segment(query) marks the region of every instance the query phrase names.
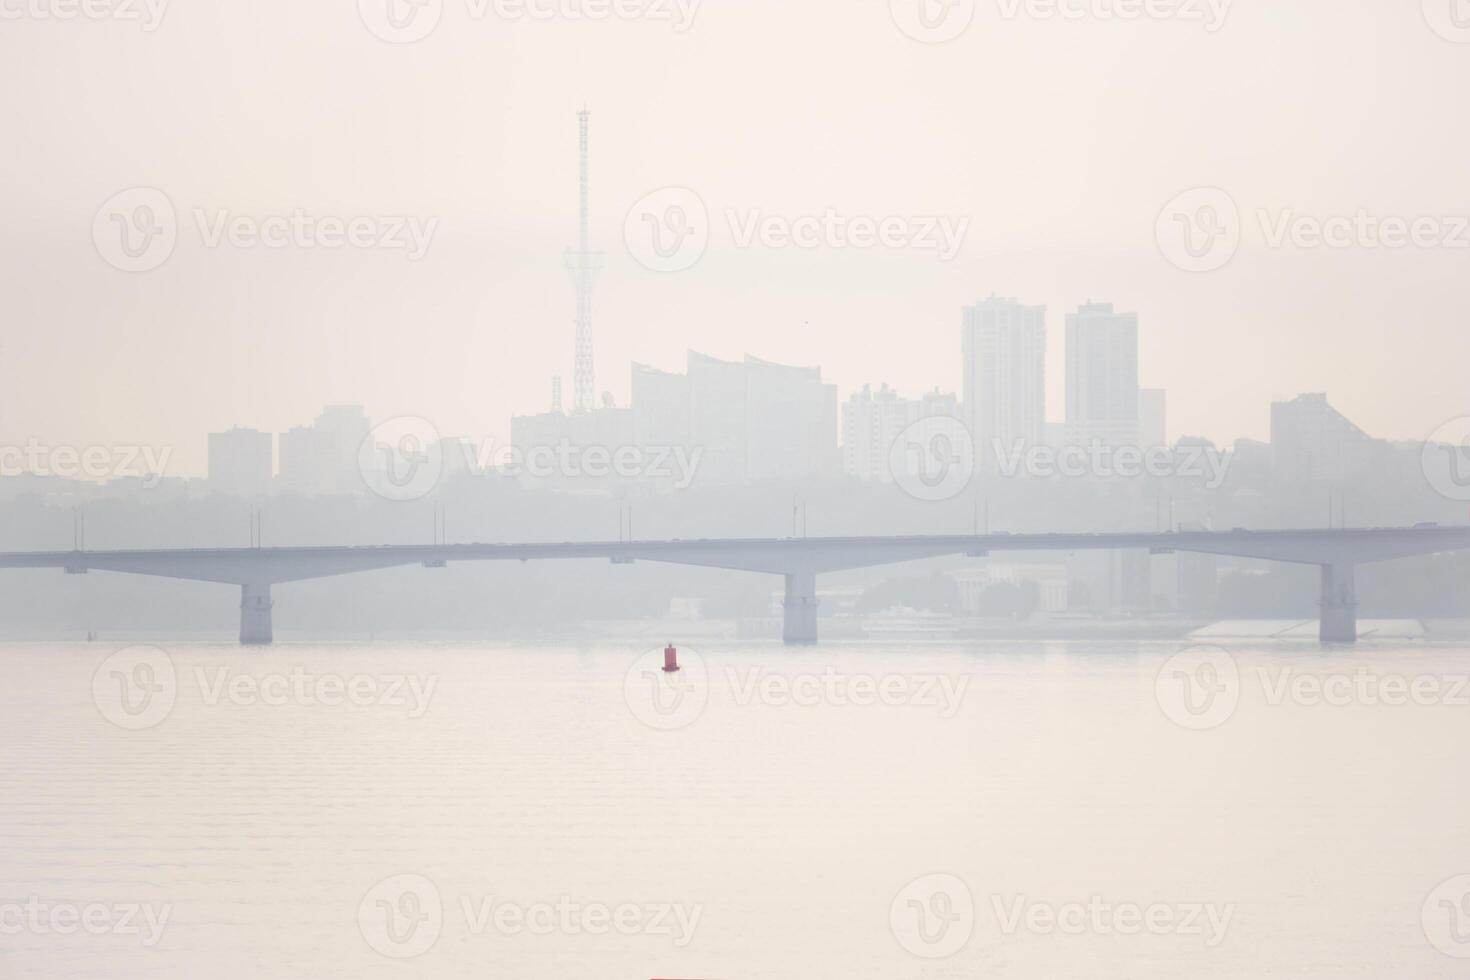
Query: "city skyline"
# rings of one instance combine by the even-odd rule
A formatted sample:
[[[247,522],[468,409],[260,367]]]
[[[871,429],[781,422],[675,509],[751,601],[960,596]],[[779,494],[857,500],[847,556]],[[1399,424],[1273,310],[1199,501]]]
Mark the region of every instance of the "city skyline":
[[[1049,303],[1037,304],[1044,324],[1045,356],[1044,360],[1045,426],[1064,426],[1068,425],[1066,395],[1068,384],[1068,365],[1067,328],[1078,313],[1091,306],[1116,306],[1096,301],[1090,294],[1073,309],[1054,313]],[[1268,442],[1270,433],[1270,405],[1290,400],[1300,394],[1312,392],[1306,387],[1273,393],[1263,406],[1258,406],[1252,423],[1241,431],[1221,433],[1196,432],[1182,429],[1178,417],[1187,414],[1177,406],[1192,399],[1172,395],[1174,389],[1170,384],[1139,384],[1140,392],[1161,391],[1168,395],[1168,437],[1170,441],[1184,437],[1208,439],[1223,448],[1242,438]],[[934,380],[912,386],[903,386],[883,377],[860,380],[850,385],[838,382],[839,404],[845,404],[847,398],[867,387],[889,387],[894,390],[917,395],[936,390],[961,396],[963,406],[964,375],[962,366],[952,384]],[[123,441],[127,444],[168,445],[171,462],[175,464],[174,476],[204,476],[207,472],[207,450],[192,438],[181,444],[163,443],[144,434],[139,440]],[[535,411],[524,411],[522,406],[512,406],[511,414],[502,422],[486,421],[467,430],[450,430],[435,423],[439,431],[478,442],[513,443],[511,420],[521,415],[535,415]],[[299,420],[288,420],[278,429],[243,418],[227,419],[216,432],[239,428],[282,435],[299,425]],[[1433,421],[1424,433],[1378,433],[1377,438],[1400,442],[1421,441],[1452,419],[1467,415],[1469,411]],[[600,403],[610,396],[615,404],[628,406],[633,388],[621,380],[609,384],[598,395]],[[624,370],[603,370],[603,376],[619,379],[633,376],[639,368],[665,373],[666,369],[635,361]],[[372,409],[365,399],[347,398],[336,402],[308,402],[310,415],[325,405],[339,404]],[[569,349],[564,371],[552,364],[546,382],[562,381],[572,375],[572,360]],[[368,411],[375,422],[398,416]],[[745,351],[728,358],[734,362],[757,354]],[[1194,393],[1193,400],[1209,400],[1210,390]],[[1351,398],[1339,398],[1335,392],[1327,391],[1341,406],[1350,402]],[[425,413],[410,411],[400,415],[418,418],[429,418]],[[795,365],[790,360],[777,357],[771,362]],[[25,441],[49,441],[34,435],[28,435]],[[568,416],[575,414],[572,406],[565,406]],[[963,304],[959,312],[970,309],[973,304]],[[824,364],[812,365],[827,374]],[[974,421],[967,417],[965,423],[974,429]],[[550,387],[542,403],[549,404]],[[684,353],[694,353],[696,348],[690,347]],[[705,354],[721,361],[725,357]],[[1129,316],[1140,319],[1139,314],[1130,312]],[[1140,352],[1139,362],[1148,360]],[[1148,344],[1141,344],[1141,351],[1146,351]],[[628,392],[619,398],[616,391]],[[101,444],[94,440],[83,445]],[[190,469],[178,464],[186,462]],[[954,361],[962,365],[963,358]]]
[[[447,431],[423,416],[378,417],[361,404],[324,405],[311,426],[297,422],[275,433],[242,421],[198,436],[206,447],[204,467],[192,473],[173,467],[178,447],[144,442],[136,458],[153,468],[145,472],[151,477],[208,481],[221,487],[242,482],[258,490],[260,457],[269,463],[268,489],[327,494],[361,492],[358,476],[347,481],[342,475],[359,473],[358,453],[378,428],[397,422],[424,423],[436,440],[467,457],[463,461],[446,454],[446,467],[484,470],[512,448],[523,455],[536,446],[554,446],[561,442],[614,449],[639,444],[709,449],[718,443],[694,438],[694,430],[654,422],[655,437],[647,436],[648,416],[638,423],[639,390],[647,401],[668,403],[670,382],[683,385],[677,398],[688,399],[687,376],[633,363],[633,401],[626,405],[606,404],[591,412],[559,411],[513,416],[508,438]],[[1204,439],[1222,453],[1230,453],[1239,443],[1274,444],[1278,436],[1281,409],[1308,401],[1369,442],[1387,444],[1421,444],[1446,438],[1442,431],[1417,439],[1399,439],[1367,432],[1345,419],[1339,404],[1327,405],[1331,392],[1303,392],[1270,401],[1264,408],[1268,419],[1266,437],[1238,436],[1223,443],[1190,433],[1169,432],[1164,422],[1169,412],[1168,389],[1139,386],[1131,435],[1121,436],[1115,426],[1089,427],[1062,415],[1043,419],[1037,436],[978,432],[962,393],[933,386],[928,391],[904,392],[881,381],[849,392],[822,382],[836,392],[831,421],[832,448],[842,474],[891,483],[893,472],[879,473],[870,461],[887,457],[892,441],[905,427],[894,428],[890,419],[873,416],[863,420],[879,427],[870,433],[848,425],[847,413],[858,401],[896,400],[909,424],[931,417],[952,418],[964,426],[977,454],[1007,446],[1173,447],[1178,441]],[[687,353],[690,366],[761,365],[787,372],[811,372],[810,378],[821,383],[821,369],[770,363],[748,354],[740,361],[724,361],[690,349]],[[6,455],[0,478],[28,475],[22,462],[34,447],[83,451],[81,447],[57,447],[33,438]],[[1111,314],[1112,304],[1088,302],[1076,311]],[[758,482],[766,468],[726,482]],[[217,479],[210,464],[217,458],[226,477]],[[868,455],[869,462],[857,463],[850,448]],[[515,437],[517,423],[528,423],[524,438]],[[1150,439],[1158,430],[1167,436],[1161,444]],[[882,445],[871,442],[880,431]]]
[[[970,32],[946,45],[914,44],[881,11],[842,14],[849,50],[824,45],[836,7],[780,11],[787,28],[766,77],[737,100],[710,92],[736,69],[731,41],[775,11],[763,1],[706,17],[668,43],[667,27],[547,25],[546,30],[439,32],[410,51],[374,43],[352,12],[298,11],[295,29],[340,55],[333,84],[295,57],[267,92],[343,91],[347,101],[324,121],[301,116],[310,99],[282,96],[279,121],[228,110],[204,129],[133,146],[119,120],[179,102],[210,118],[195,93],[159,81],[195,70],[178,51],[216,49],[231,20],[218,12],[161,27],[198,43],[167,47],[165,72],[101,91],[77,108],[79,126],[120,152],[117,171],[97,175],[80,152],[20,160],[15,178],[34,190],[18,203],[0,261],[0,442],[131,443],[147,437],[179,447],[178,466],[198,472],[205,458],[187,423],[215,432],[241,420],[278,432],[326,404],[371,402],[374,416],[427,415],[452,431],[507,439],[510,415],[545,403],[548,378],[561,373],[572,403],[567,341],[576,312],[561,258],[576,232],[576,109],[586,102],[597,114],[597,161],[591,191],[592,242],[608,259],[598,286],[597,364],[675,367],[687,347],[729,360],[750,352],[785,363],[816,364],[846,393],[882,381],[904,391],[959,390],[960,371],[934,372],[952,351],[953,311],[993,290],[1066,310],[1101,296],[1141,315],[1156,339],[1139,370],[1172,390],[1175,429],[1217,440],[1267,436],[1269,400],[1325,390],[1370,431],[1411,440],[1470,410],[1461,384],[1421,367],[1426,348],[1448,363],[1470,360],[1458,287],[1463,248],[1302,247],[1275,235],[1283,220],[1462,214],[1453,161],[1464,158],[1464,134],[1400,109],[1414,93],[1465,88],[1465,60],[1413,10],[1345,10],[1316,3],[1262,20],[1237,9],[1225,31],[1184,24],[1050,23],[980,17]],[[912,250],[739,246],[726,213],[793,219],[832,207],[847,216],[938,215],[971,219],[962,250],[950,261]],[[439,220],[430,248],[418,262],[391,250],[264,249],[205,242],[220,213],[258,219],[299,209],[319,216],[404,215]],[[123,273],[100,258],[88,232],[102,205],[128,187],[158,187],[178,211],[180,239],[168,263],[147,273]],[[624,220],[643,194],[688,185],[708,207],[713,234],[701,262],[675,274],[648,271],[623,243]],[[1211,272],[1184,272],[1160,252],[1155,223],[1177,194],[1221,187],[1236,204],[1245,233],[1232,262]],[[406,91],[368,101],[363,86],[419,50],[468,72],[428,105]],[[1395,67],[1376,82],[1352,72],[1309,71],[1270,52],[1308,50],[1335,66],[1353,46],[1324,41],[1320,24],[1381,49]],[[778,59],[800,51],[827,82],[852,86],[863,113],[828,113],[782,94],[807,74]],[[1160,89],[1155,79],[1224,71],[1251,63],[1270,106],[1252,111],[1216,88]],[[6,40],[5,70],[61,88],[55,37],[42,31],[29,46]],[[356,124],[368,107],[423,137],[421,149],[391,148]],[[512,65],[529,80],[517,101],[480,114],[466,93],[507,90]],[[89,394],[67,397],[37,380],[68,365]],[[652,66],[671,57],[687,78],[687,91],[672,91]],[[991,131],[1008,132],[1036,151],[990,154]],[[44,130],[40,105],[12,108],[19,131]],[[153,38],[141,33],[113,38],[119,52],[146,56]],[[257,38],[219,63],[247,78]],[[812,164],[791,169],[771,147],[797,145]],[[1269,162],[1231,149],[1263,140],[1277,148]],[[604,370],[605,388],[628,400],[626,372]],[[1052,319],[1048,363],[1062,364],[1061,321]],[[1070,142],[1092,147],[1086,175],[1073,166]],[[1231,389],[1196,398],[1220,372],[1238,379]],[[1061,373],[1048,375],[1050,415],[1060,410]],[[198,379],[191,368],[223,362],[241,369]],[[1021,76],[1050,80],[1021,94],[1004,82]],[[899,346],[843,343],[853,336],[902,338]],[[977,116],[974,92],[1007,91]],[[567,43],[584,55],[570,68],[553,56]],[[1085,90],[1096,71],[1112,79],[1109,93]],[[1217,362],[1209,371],[1190,355],[1203,344]],[[164,404],[190,404],[190,419],[171,417]],[[1309,128],[1291,106],[1317,105]],[[1360,126],[1382,135],[1365,154]],[[294,167],[304,141],[313,162]],[[906,110],[921,91],[922,119]],[[72,269],[63,284],[45,269]]]
[[[915,978],[1451,977],[1470,962],[1470,865],[1462,750],[1470,715],[1470,203],[1462,93],[1470,91],[1470,0],[1345,3],[1340,0],[362,0],[189,4],[166,0],[0,0],[6,207],[0,249],[0,744],[0,968],[32,978],[481,977]]]

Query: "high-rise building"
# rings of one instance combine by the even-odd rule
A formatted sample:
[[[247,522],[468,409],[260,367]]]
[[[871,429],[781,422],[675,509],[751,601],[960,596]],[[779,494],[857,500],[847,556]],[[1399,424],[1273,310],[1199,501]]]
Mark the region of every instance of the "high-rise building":
[[[842,410],[842,454],[844,474],[861,480],[891,483],[898,474],[894,473],[891,454],[895,441],[909,428],[924,420],[941,418],[956,419],[960,414],[957,396],[933,391],[917,399],[902,398],[885,384],[876,392],[869,385],[849,397]],[[920,433],[918,442],[927,443],[927,439]]]
[[[295,427],[279,436],[279,483],[283,490],[308,495],[332,495],[357,493],[365,489],[360,469],[359,454],[371,428],[362,406],[326,406],[311,427]]]
[[[601,475],[605,468],[600,461],[595,466],[588,463],[587,450],[597,450],[594,458],[601,459],[604,450],[610,459],[621,449],[635,445],[633,434],[633,412],[606,402],[603,407],[595,411],[569,414],[553,412],[530,416],[513,417],[511,421],[511,443],[522,461],[522,479],[529,483],[547,487],[573,489],[613,481],[613,474]],[[594,468],[598,475],[589,473]]]
[[[606,407],[595,412],[566,415],[554,413],[512,419],[512,442],[524,455],[536,447],[568,443],[574,447],[601,446],[613,452],[622,447],[640,448],[645,460],[662,460],[667,467],[670,450],[683,450],[684,459],[695,464],[694,480],[703,485],[736,485],[755,480],[787,480],[835,477],[839,472],[836,387],[822,382],[819,368],[790,367],[749,357],[740,362],[726,361],[690,351],[686,375],[633,365],[631,408]],[[646,482],[666,484],[672,474],[651,475]]]
[[[1164,389],[1139,389],[1139,446],[1146,450],[1167,446],[1167,397]]]
[[[1043,444],[1045,436],[1045,373],[1046,335],[1044,306],[1023,306],[1014,299],[1002,299],[992,294],[991,298],[963,310],[962,335],[965,417],[976,445],[976,456],[983,469],[995,469],[998,458],[1020,444],[1029,447]]]
[[[731,485],[745,482],[747,470],[746,410],[745,401],[747,391],[744,364],[726,361],[691,351],[688,355],[688,377],[690,393],[691,439],[703,454],[699,477],[701,484]]]
[[[279,435],[279,487],[284,491],[303,494],[313,494],[317,492],[317,476],[318,472],[315,431],[310,426],[296,426]]]
[[[1088,303],[1066,317],[1066,438],[1069,443],[1083,445],[1099,444],[1114,447],[1139,445],[1141,441],[1138,369],[1138,317],[1136,313],[1115,313],[1112,304]]]
[[[212,489],[220,493],[250,497],[262,496],[270,491],[273,472],[274,441],[271,434],[251,429],[236,427],[224,432],[208,434],[208,480]]]
[[[1365,475],[1384,454],[1387,445],[1372,438],[1331,406],[1324,393],[1302,394],[1291,401],[1273,403],[1271,414],[1271,444],[1273,464],[1278,478],[1291,483],[1341,482]]]
[[[836,386],[822,383],[820,368],[786,366],[747,356],[744,363],[746,382],[745,408],[746,476],[747,481],[787,480],[836,477],[840,471],[837,437],[838,419]]]
[[[365,489],[360,470],[359,456],[363,445],[371,430],[371,425],[363,407],[351,405],[326,406],[313,424],[318,436],[318,446],[321,457],[324,492],[334,494],[358,493]]]
[[[632,368],[632,383],[633,439],[641,446],[688,447],[691,441],[692,423],[689,375],[665,371],[635,363]]]

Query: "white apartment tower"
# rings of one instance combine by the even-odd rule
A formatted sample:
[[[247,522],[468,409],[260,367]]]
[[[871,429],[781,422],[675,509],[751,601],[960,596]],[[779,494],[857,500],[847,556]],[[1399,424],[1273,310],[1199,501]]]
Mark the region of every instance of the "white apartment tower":
[[[1045,433],[1045,369],[1046,347],[1045,306],[1024,306],[1015,300],[992,297],[963,310],[962,334],[965,420],[975,441],[977,460],[983,469],[996,469],[998,443],[1007,454],[1019,443],[1029,447],[1043,444]]]
[[[959,418],[958,398],[952,394],[942,394],[936,390],[917,399],[902,398],[885,384],[876,392],[869,385],[850,396],[842,410],[842,457],[844,474],[865,481],[892,483],[896,477],[891,456],[893,445],[904,432],[917,423],[928,419]],[[921,433],[920,442],[927,441],[928,433]],[[943,432],[936,423],[935,433]]]
[[[1068,443],[1084,445],[1099,444],[1111,447],[1134,446],[1140,443],[1140,394],[1138,376],[1138,317],[1136,313],[1116,313],[1111,304],[1087,303],[1066,318],[1066,438]]]

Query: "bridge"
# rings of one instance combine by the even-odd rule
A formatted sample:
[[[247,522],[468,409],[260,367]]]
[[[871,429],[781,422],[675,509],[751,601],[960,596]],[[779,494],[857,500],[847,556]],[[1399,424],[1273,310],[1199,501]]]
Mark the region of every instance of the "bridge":
[[[273,585],[409,565],[434,568],[461,561],[608,560],[617,565],[647,561],[779,575],[785,579],[783,639],[787,644],[815,644],[818,638],[816,581],[819,574],[946,556],[984,557],[993,552],[1144,550],[1157,554],[1186,552],[1313,565],[1321,567],[1320,634],[1322,641],[1350,643],[1357,640],[1357,565],[1470,548],[1470,526],[1420,525],[1410,528],[1196,531],[1078,534],[1067,533],[685,540],[518,544],[449,544],[433,545],[0,553],[0,569],[57,568],[71,574],[104,571],[237,585],[241,590],[240,643],[250,645],[273,643]]]

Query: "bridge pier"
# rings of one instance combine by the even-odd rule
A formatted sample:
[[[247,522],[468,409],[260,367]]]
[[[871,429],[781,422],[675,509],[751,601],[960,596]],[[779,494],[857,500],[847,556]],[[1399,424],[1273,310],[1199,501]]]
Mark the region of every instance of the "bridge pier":
[[[1354,643],[1358,640],[1355,567],[1351,562],[1321,565],[1320,638],[1323,642],[1344,643]]]
[[[241,616],[239,641],[243,645],[268,645],[273,642],[272,601],[270,583],[250,583],[242,585]]]
[[[783,604],[783,642],[788,645],[815,645],[818,641],[818,605],[815,573],[802,573],[785,574],[785,596]]]

